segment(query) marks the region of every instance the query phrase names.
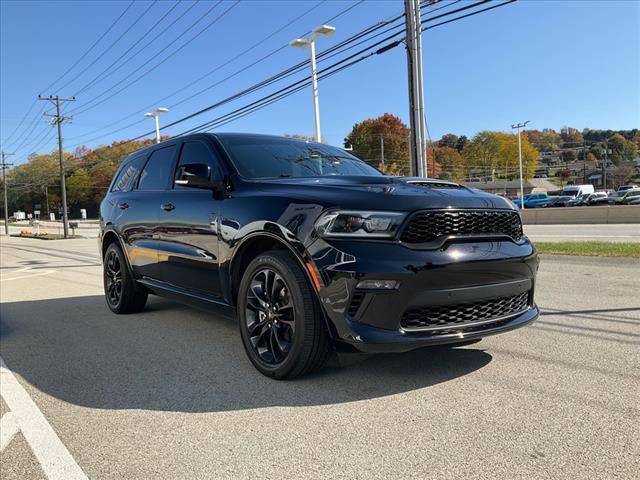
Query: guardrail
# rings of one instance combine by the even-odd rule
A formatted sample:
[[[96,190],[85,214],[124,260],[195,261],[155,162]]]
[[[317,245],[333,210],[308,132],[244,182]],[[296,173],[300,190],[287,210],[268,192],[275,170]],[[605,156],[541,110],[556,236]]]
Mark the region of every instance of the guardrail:
[[[524,209],[523,213],[523,223],[527,225],[550,224],[633,224],[640,223],[640,206],[584,206],[580,207],[559,207]]]

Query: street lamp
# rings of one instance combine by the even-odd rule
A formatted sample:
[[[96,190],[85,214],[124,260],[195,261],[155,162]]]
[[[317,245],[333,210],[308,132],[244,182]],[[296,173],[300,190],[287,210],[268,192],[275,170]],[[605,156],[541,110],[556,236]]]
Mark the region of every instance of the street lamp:
[[[311,69],[312,85],[315,120],[315,136],[317,142],[321,142],[320,119],[317,80],[316,58],[315,49],[315,40],[321,36],[329,36],[334,35],[336,28],[328,25],[321,25],[313,29],[312,34],[309,38],[298,38],[291,41],[289,45],[293,47],[304,48],[310,48]]]
[[[159,116],[163,113],[167,113],[170,109],[163,107],[157,107],[154,112],[149,112],[145,113],[145,117],[150,118],[154,118],[155,122],[156,139],[156,143],[160,143],[160,137]]]
[[[525,209],[524,200],[523,172],[522,160],[521,141],[520,129],[525,127],[529,122],[528,120],[522,123],[512,124],[511,127],[513,129],[517,129],[518,135],[518,151],[519,159],[520,181],[520,191],[521,209],[523,210]]]

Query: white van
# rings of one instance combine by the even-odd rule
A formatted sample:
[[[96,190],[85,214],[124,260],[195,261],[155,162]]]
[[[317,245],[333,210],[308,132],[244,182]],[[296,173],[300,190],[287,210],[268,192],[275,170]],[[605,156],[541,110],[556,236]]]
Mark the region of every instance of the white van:
[[[590,185],[568,185],[563,188],[560,195],[565,196],[569,196],[573,198],[581,197],[589,194],[594,193],[594,186],[589,184]]]

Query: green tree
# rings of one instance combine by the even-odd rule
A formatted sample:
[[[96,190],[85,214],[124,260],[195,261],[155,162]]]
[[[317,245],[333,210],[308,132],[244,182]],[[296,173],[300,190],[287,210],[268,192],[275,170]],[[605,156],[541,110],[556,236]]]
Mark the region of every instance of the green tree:
[[[464,147],[462,154],[467,168],[478,170],[486,177],[491,176],[493,171],[496,167],[500,167],[499,160],[499,152],[500,144],[497,132],[485,131],[481,131],[473,137],[471,141]]]
[[[541,134],[539,142],[531,142],[536,148],[542,151],[547,152],[552,152],[559,149],[562,142],[562,137],[552,128],[543,128]]]
[[[467,137],[464,135],[463,135],[459,137],[457,142],[456,145],[456,149],[460,152],[462,151],[468,142],[469,141]]]
[[[631,153],[631,147],[627,145],[633,143],[628,141],[621,134],[616,133],[608,139],[608,147],[610,151],[610,159],[618,166],[622,161],[626,160],[630,160],[634,158],[637,151],[637,147],[634,154],[631,158],[627,158]]]
[[[81,203],[85,202],[92,198],[95,194],[91,177],[86,169],[81,167],[75,170],[75,172],[66,180],[67,196],[68,205],[72,206]]]
[[[457,135],[450,133],[443,135],[439,141],[435,142],[437,147],[445,147],[456,148],[459,138]]]
[[[563,142],[563,147],[567,148],[576,147],[584,144],[584,139],[582,133],[576,129],[571,127],[562,127],[560,135]]]
[[[382,158],[382,142],[384,145],[384,163],[389,165],[396,163],[402,175],[408,175],[410,171],[408,141],[409,129],[399,118],[388,113],[379,117],[365,120],[354,125],[351,131],[344,141],[346,147],[351,146],[355,155],[376,167],[381,168]]]
[[[464,159],[457,149],[445,146],[433,148],[435,160],[439,166],[440,170],[439,177],[445,179],[456,181],[463,181],[465,172],[464,167]]]

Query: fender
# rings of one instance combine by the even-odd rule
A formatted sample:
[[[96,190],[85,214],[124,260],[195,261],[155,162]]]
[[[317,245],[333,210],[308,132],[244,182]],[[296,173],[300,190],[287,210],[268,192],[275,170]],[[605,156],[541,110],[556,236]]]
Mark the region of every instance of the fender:
[[[295,238],[291,233],[286,231],[282,226],[272,222],[268,223],[278,226],[282,236],[271,231],[261,230],[252,232],[242,237],[235,246],[230,262],[227,274],[227,279],[229,295],[230,300],[232,298],[231,291],[232,286],[231,275],[237,258],[243,247],[248,241],[258,238],[268,238],[274,240],[284,247],[295,257],[304,273],[319,307],[327,329],[332,339],[337,339],[336,333],[333,325],[328,319],[319,291],[314,287],[315,283],[307,266],[309,263],[313,268],[317,269],[315,264],[302,245],[296,238],[296,243],[298,243],[302,251],[295,248],[287,238]],[[238,305],[233,305],[236,309]]]
[[[101,262],[105,261],[103,257],[104,245],[104,239],[107,234],[114,234],[117,239],[124,256],[127,268],[131,274],[132,270],[129,259],[128,254],[121,237],[117,230],[110,226],[108,226],[101,232],[100,241],[100,252]]]

